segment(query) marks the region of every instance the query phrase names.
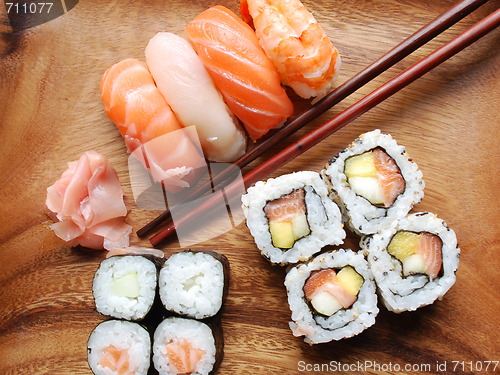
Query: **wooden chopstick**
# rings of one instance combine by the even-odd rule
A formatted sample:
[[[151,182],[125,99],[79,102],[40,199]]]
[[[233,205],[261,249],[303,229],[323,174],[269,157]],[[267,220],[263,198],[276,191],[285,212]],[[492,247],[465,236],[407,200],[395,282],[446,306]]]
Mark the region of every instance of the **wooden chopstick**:
[[[243,183],[246,188],[265,177],[326,138],[333,133],[394,94],[485,35],[500,25],[500,9],[498,9],[449,42],[433,52],[366,96],[362,99],[332,118],[274,156],[243,176]],[[235,181],[223,189],[215,193],[194,210],[188,213],[175,223],[169,225],[150,239],[151,245],[156,246],[166,239],[175,232],[176,227],[187,225],[196,218],[201,217],[204,213],[220,204],[224,204],[224,194],[228,197],[234,197],[239,190],[241,182]]]
[[[337,104],[373,79],[459,21],[489,0],[463,0],[454,5],[445,12],[417,31],[373,63],[344,83],[311,107],[283,126],[279,131],[275,131],[265,138],[240,158],[233,163],[240,168],[244,167],[268,150],[279,143],[333,106]],[[197,197],[210,190],[211,186],[216,186],[222,182],[235,170],[231,166],[212,177],[212,181],[202,184],[187,195],[186,199]],[[138,237],[143,237],[156,228],[171,217],[171,211],[167,210],[137,231]]]

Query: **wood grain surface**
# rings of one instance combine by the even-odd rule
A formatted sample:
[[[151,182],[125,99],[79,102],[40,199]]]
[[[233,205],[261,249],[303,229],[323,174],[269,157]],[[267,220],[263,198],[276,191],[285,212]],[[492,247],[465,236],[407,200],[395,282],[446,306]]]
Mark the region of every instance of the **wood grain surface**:
[[[443,299],[416,312],[395,315],[382,308],[375,325],[354,338],[311,347],[292,335],[288,327],[290,315],[283,283],[285,269],[271,265],[261,257],[244,223],[222,235],[192,247],[198,249],[213,249],[226,255],[231,263],[231,285],[222,317],[225,339],[225,357],[217,374],[323,374],[327,373],[374,374],[487,373],[474,366],[500,360],[499,225],[499,175],[500,29],[479,41],[275,173],[277,175],[300,170],[316,170],[360,134],[377,128],[393,135],[419,165],[427,185],[424,199],[413,211],[432,211],[445,220],[456,231],[461,249],[461,260],[456,283]],[[76,160],[84,151],[92,149],[106,155],[117,171],[124,188],[129,213],[126,220],[137,230],[160,212],[141,210],[133,202],[127,165],[128,155],[118,131],[104,113],[98,90],[100,77],[109,66],[128,56],[144,60],[144,47],[157,31],[181,33],[191,18],[217,2],[197,0],[139,1],[103,1],[81,0],[71,11],[49,22],[19,32],[10,27],[3,1],[0,5],[0,199],[0,374],[91,374],[87,364],[86,341],[92,329],[105,318],[95,311],[91,291],[92,277],[105,252],[69,247],[48,228],[51,222],[44,212],[46,190],[66,168],[66,162]],[[343,65],[338,82],[345,81],[450,6],[454,1],[409,0],[364,0],[354,1],[304,0],[343,56]],[[500,1],[492,1],[294,135],[284,146],[360,98],[500,6]],[[167,255],[182,249],[175,238],[161,247]],[[239,12],[237,0],[222,0],[217,3]],[[350,234],[344,246],[358,250],[358,239]],[[338,371],[328,364],[348,366],[346,371]],[[149,244],[133,235],[132,244]],[[298,109],[309,104],[294,97]],[[260,161],[273,155],[269,151]]]

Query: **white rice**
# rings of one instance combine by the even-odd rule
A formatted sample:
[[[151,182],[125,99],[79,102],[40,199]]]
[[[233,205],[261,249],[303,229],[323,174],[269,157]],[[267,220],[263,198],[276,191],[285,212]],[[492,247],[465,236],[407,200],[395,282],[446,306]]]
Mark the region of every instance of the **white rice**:
[[[373,234],[386,227],[390,226],[392,222],[406,215],[416,203],[420,202],[423,197],[425,184],[422,178],[422,173],[406,152],[405,147],[397,144],[395,140],[388,134],[382,134],[380,130],[376,130],[363,134],[350,145],[329,162],[321,173],[331,189],[331,197],[341,208],[346,222],[353,231],[359,235]],[[405,181],[406,186],[404,191],[389,208],[379,207],[373,204],[363,197],[359,196],[351,189],[344,171],[346,160],[352,156],[362,154],[380,146],[397,164]]]
[[[425,212],[411,214],[401,219],[390,228],[385,229],[374,235],[363,238],[361,242],[361,247],[368,256],[368,261],[375,278],[380,296],[384,304],[389,310],[397,313],[405,311],[413,311],[420,307],[431,304],[437,299],[441,299],[456,281],[456,273],[459,263],[460,250],[457,246],[457,239],[454,231],[448,227],[445,222],[432,213]],[[432,280],[426,275],[415,274],[404,277],[402,273],[402,267],[401,262],[387,252],[387,248],[393,236],[400,230],[418,232],[427,232],[439,236],[443,242],[442,255],[442,273]]]
[[[205,352],[201,358],[195,369],[192,373],[203,375],[209,374],[212,370],[216,362],[216,345],[214,336],[210,327],[206,324],[202,322],[194,320],[174,317],[171,317],[164,320],[157,328],[154,333],[153,352],[153,362],[160,375],[178,375],[177,369],[170,362],[169,358],[166,354],[165,345],[171,342],[183,339],[188,341],[193,348],[200,349]]]
[[[114,256],[102,261],[94,277],[92,287],[97,311],[105,315],[122,319],[133,320],[139,320],[143,319],[153,305],[156,291],[157,279],[157,270],[155,264],[142,256]],[[139,296],[136,298],[115,295],[112,290],[113,281],[130,273],[137,273],[139,288]]]
[[[254,239],[257,246],[261,251],[262,255],[273,263],[280,264],[288,264],[306,260],[318,252],[326,245],[337,245],[342,243],[346,235],[341,220],[341,214],[338,206],[329,199],[327,186],[321,179],[318,173],[310,171],[301,171],[258,182],[254,186],[249,188],[246,194],[242,196],[242,205],[248,227]],[[310,234],[296,241],[291,249],[283,249],[275,247],[272,243],[268,220],[264,211],[266,204],[281,197],[301,188],[305,190],[305,200],[307,220],[310,228]]]
[[[139,375],[147,375],[150,364],[151,348],[151,340],[147,331],[139,324],[126,321],[114,320],[109,320],[98,325],[91,334],[88,341],[88,362],[91,369],[96,375],[116,375],[115,371],[108,367],[104,367],[100,364],[103,350],[109,346],[113,346],[118,349],[127,350],[129,361],[129,372]]]
[[[350,337],[358,334],[375,323],[375,318],[378,313],[375,285],[372,274],[362,253],[357,253],[350,250],[339,250],[320,254],[309,262],[295,266],[287,274],[285,280],[289,305],[292,312],[292,320],[289,324],[294,336],[305,336],[305,342],[312,344],[323,343]],[[305,296],[303,288],[311,273],[316,270],[330,268],[339,269],[348,265],[354,268],[356,272],[362,276],[364,280],[356,300],[352,306],[347,309],[342,309],[329,317],[314,313],[310,308]]]
[[[171,255],[160,270],[159,283],[160,297],[166,309],[178,314],[198,319],[201,319],[213,316],[221,309],[223,301],[225,281],[224,274],[224,268],[221,262],[208,253],[200,251],[184,251]]]

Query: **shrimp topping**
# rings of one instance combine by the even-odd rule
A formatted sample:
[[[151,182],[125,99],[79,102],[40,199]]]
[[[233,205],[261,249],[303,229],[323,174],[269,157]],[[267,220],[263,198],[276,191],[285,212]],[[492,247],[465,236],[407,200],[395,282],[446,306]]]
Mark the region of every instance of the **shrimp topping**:
[[[275,65],[279,73],[283,84],[289,86],[302,98],[316,97],[316,100],[326,95],[332,88],[340,66],[340,56],[324,31],[317,22],[314,17],[299,0],[242,0],[240,6],[240,12],[243,18],[255,28],[256,34],[265,52]]]

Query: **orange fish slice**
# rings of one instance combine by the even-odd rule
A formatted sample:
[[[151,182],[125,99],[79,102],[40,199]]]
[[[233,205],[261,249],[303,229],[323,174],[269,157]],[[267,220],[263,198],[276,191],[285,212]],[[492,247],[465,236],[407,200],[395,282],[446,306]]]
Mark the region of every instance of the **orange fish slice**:
[[[293,114],[293,105],[280,83],[280,77],[274,65],[266,55],[252,29],[228,9],[222,6],[214,6],[201,13],[186,27],[185,31],[189,39],[217,87],[221,92],[228,106],[244,125],[251,139],[255,141]]]
[[[384,199],[384,207],[391,207],[394,202],[399,195],[405,191],[405,182],[397,165],[393,159],[384,151],[379,148],[373,149],[374,160],[378,178],[382,188]]]

